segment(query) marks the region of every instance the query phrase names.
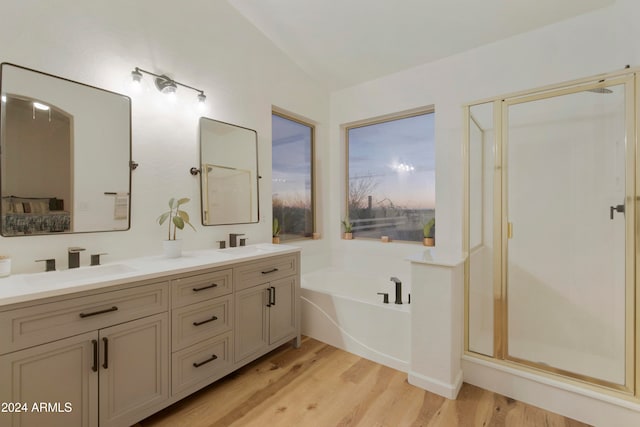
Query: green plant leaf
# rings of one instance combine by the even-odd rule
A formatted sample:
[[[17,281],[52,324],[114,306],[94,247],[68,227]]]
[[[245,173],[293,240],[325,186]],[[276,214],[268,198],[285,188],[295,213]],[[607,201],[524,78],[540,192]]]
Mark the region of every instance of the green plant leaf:
[[[168,204],[171,209],[175,208],[174,207],[174,203],[175,199],[174,198],[170,198]]]
[[[178,210],[177,212],[179,216],[183,219],[184,223],[188,225],[195,231],[196,231],[195,227],[190,223],[190,219],[188,214],[186,211]]]
[[[172,220],[174,224],[178,229],[182,230],[184,227],[185,222],[184,221],[180,216],[174,216]]]
[[[190,200],[190,198],[182,198],[178,200],[176,208],[177,207],[181,206],[180,205],[188,203]]]
[[[184,221],[184,222],[189,223],[190,221],[190,220],[189,216],[187,212],[182,210],[178,210],[177,213]]]
[[[157,222],[161,225],[166,221],[169,216],[169,212],[166,212],[164,213],[158,217]]]

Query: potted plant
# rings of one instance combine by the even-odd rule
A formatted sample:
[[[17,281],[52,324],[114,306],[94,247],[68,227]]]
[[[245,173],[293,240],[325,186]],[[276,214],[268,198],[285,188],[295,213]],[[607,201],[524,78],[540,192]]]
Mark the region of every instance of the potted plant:
[[[272,232],[272,243],[274,244],[278,244],[280,243],[280,239],[279,235],[281,231],[281,230],[278,219],[274,217],[273,221]]]
[[[435,246],[435,218],[434,217],[423,226],[423,246]]]
[[[344,235],[344,239],[347,240],[353,240],[352,225],[347,216],[342,222],[343,225],[345,230]]]
[[[191,223],[187,212],[180,209],[180,206],[189,202],[190,198],[183,198],[176,200],[175,198],[171,198],[168,203],[170,210],[161,214],[157,220],[160,225],[163,225],[167,219],[172,219],[168,223],[168,231],[167,240],[163,241],[164,255],[169,258],[176,258],[181,256],[182,248],[182,239],[176,239],[177,229],[183,230],[186,223],[195,231],[195,229]],[[172,223],[173,225],[173,233],[172,230]]]

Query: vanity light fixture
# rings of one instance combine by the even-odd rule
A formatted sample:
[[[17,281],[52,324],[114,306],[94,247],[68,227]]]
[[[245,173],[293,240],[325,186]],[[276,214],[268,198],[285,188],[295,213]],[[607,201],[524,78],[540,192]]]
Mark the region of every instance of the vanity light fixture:
[[[44,111],[48,111],[48,121],[51,122],[51,110],[50,106],[47,105],[39,102],[34,101],[32,104],[32,119],[35,120],[36,118],[36,110]]]
[[[47,105],[37,102],[33,102],[34,109],[35,108],[39,110],[46,111],[50,110],[50,107]]]
[[[140,83],[142,79],[143,73],[148,74],[155,77],[155,87],[161,92],[165,94],[173,94],[176,92],[178,85],[198,92],[197,98],[200,103],[205,103],[206,97],[203,90],[181,83],[165,75],[160,75],[137,67],[131,72],[132,78],[134,83]]]

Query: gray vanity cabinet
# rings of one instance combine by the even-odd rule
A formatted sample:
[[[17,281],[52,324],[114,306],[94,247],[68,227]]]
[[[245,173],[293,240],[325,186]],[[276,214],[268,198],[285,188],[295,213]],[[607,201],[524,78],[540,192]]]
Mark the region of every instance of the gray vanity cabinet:
[[[169,396],[169,373],[168,366],[169,344],[168,283],[161,282],[109,292],[97,293],[76,298],[59,299],[43,304],[31,305],[0,313],[0,335],[2,342],[0,361],[0,402],[23,405],[24,411],[16,412],[15,406],[6,412],[0,412],[0,425],[5,426],[123,426],[130,425],[160,409]],[[17,351],[7,352],[16,347],[28,347]]]
[[[98,335],[95,331],[0,356],[0,376],[3,380],[0,390],[0,402],[8,407],[0,415],[0,425],[10,427],[37,427],[41,426],[56,427],[82,426],[93,427],[98,426],[98,371],[93,369],[94,342],[97,346]],[[56,408],[46,408],[40,413],[40,403],[53,403],[60,406]]]
[[[233,336],[232,332],[233,292],[233,272],[231,268],[200,271],[195,274],[185,275],[172,280],[172,398],[181,398],[224,376],[233,370],[232,355]]]
[[[132,425],[139,420],[142,414],[151,414],[160,408],[162,404],[169,396],[168,354],[169,322],[167,312],[113,326],[99,331],[100,356],[99,377],[99,427]]]
[[[242,262],[228,263],[217,267],[195,267],[188,271],[163,273],[164,277],[133,281],[97,289],[9,305],[0,305],[0,405],[0,426],[23,427],[128,427],[226,375],[290,340],[300,345],[299,268],[300,254],[290,252]]]
[[[235,299],[235,350],[234,359],[236,364],[255,358],[267,352],[288,340],[296,338],[299,342],[299,306],[298,301],[299,279],[299,254],[292,254],[245,264],[237,268],[234,276],[236,288]]]

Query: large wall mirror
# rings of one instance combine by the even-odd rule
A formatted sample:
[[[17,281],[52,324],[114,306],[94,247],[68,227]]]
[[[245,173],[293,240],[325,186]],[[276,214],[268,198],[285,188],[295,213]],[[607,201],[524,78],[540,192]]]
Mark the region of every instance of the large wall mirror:
[[[0,106],[0,189],[2,198],[0,232],[4,236],[19,236],[45,234],[127,230],[130,224],[131,130],[131,101],[126,96],[11,64],[2,63],[0,67],[0,91],[2,98]]]
[[[202,221],[202,225],[216,225],[250,223],[259,222],[258,190],[257,131],[203,117],[200,120],[200,162]]]

